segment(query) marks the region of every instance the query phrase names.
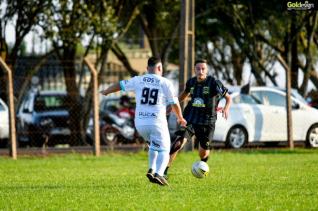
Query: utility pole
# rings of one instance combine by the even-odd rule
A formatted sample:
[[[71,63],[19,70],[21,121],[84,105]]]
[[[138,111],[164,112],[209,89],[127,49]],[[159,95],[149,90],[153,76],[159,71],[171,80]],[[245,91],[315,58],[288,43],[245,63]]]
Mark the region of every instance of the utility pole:
[[[195,39],[195,21],[194,17],[195,9],[195,0],[181,0],[181,9],[180,40],[179,63],[180,63],[179,76],[179,93],[183,90],[186,83],[188,79],[192,77],[192,74],[194,66]],[[187,151],[194,149],[194,140],[188,142],[184,148]],[[184,108],[184,103],[180,103],[181,108]]]
[[[294,147],[293,137],[292,128],[293,128],[292,123],[292,115],[291,98],[291,82],[290,77],[291,79],[291,75],[290,68],[287,72],[286,70],[286,93],[287,111],[287,131],[288,145],[290,149],[293,149]]]
[[[183,89],[185,85],[188,78],[192,77],[193,68],[194,68],[195,36],[195,21],[194,17],[195,9],[195,0],[181,0],[181,13],[180,44],[179,61],[180,65],[179,76],[179,92]],[[183,103],[181,106],[184,107]]]
[[[293,132],[292,134],[293,129],[292,120],[292,114],[291,97],[291,69],[289,68],[287,69],[286,70],[286,98],[287,116],[287,135],[288,145],[290,149],[294,149]]]

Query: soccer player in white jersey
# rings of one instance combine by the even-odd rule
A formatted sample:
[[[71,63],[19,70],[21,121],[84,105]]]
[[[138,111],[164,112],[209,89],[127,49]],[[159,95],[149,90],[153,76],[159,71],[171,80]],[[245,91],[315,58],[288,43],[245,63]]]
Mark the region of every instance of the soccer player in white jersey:
[[[166,107],[171,104],[172,110],[176,113],[180,126],[186,126],[186,120],[183,118],[181,109],[172,84],[168,79],[162,77],[162,64],[160,59],[155,57],[148,58],[147,74],[140,76],[136,76],[128,80],[124,80],[112,85],[100,93],[106,95],[118,91],[134,91],[136,99],[135,125],[140,135],[149,142],[149,150],[148,155],[149,165],[149,169],[146,175],[150,182],[156,183],[162,185],[169,185],[163,175],[164,171],[169,161],[170,138],[166,116]]]

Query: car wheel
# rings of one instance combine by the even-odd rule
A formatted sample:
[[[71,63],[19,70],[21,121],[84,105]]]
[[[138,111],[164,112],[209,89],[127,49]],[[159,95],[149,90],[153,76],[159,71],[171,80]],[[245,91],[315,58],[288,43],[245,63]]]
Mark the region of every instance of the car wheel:
[[[226,138],[226,146],[229,147],[237,149],[243,147],[247,142],[247,133],[245,129],[241,126],[233,126],[229,131]]]
[[[44,138],[32,135],[30,135],[30,146],[33,147],[42,147],[44,143]]]
[[[7,148],[8,146],[9,140],[7,139],[0,139],[0,148]]]
[[[308,147],[317,148],[318,146],[318,124],[313,124],[315,125],[311,126],[307,133],[306,140],[306,146]]]
[[[18,140],[18,147],[21,148],[26,148],[29,144],[29,142],[25,142],[25,141]]]
[[[86,140],[85,140],[88,145],[93,146],[94,144],[94,139],[93,139],[88,135],[86,135]]]
[[[28,131],[29,145],[32,147],[42,147],[44,143],[44,139],[40,133],[36,132],[36,130],[34,129],[32,129]]]
[[[107,127],[107,126],[103,128],[101,132],[101,139],[104,144],[109,145],[114,145],[116,144],[118,139],[117,132],[114,128],[110,127]]]

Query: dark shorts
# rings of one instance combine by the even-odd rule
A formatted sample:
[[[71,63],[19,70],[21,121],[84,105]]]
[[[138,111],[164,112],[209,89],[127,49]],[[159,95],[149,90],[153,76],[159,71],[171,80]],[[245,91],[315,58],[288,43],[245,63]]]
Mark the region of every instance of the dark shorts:
[[[194,134],[195,135],[200,144],[200,145],[203,149],[207,150],[211,149],[212,145],[212,141],[214,133],[215,127],[215,123],[207,125],[188,124],[186,128],[184,128],[184,127],[177,131],[175,135],[180,136],[185,138],[190,141]]]

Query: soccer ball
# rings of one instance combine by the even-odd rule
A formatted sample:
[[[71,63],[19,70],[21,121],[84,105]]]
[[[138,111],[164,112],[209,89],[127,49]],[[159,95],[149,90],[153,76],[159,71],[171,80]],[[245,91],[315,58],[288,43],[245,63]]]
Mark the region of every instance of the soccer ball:
[[[191,171],[194,177],[195,176],[197,178],[203,178],[207,176],[209,172],[209,167],[207,163],[202,161],[196,161],[192,166]]]

